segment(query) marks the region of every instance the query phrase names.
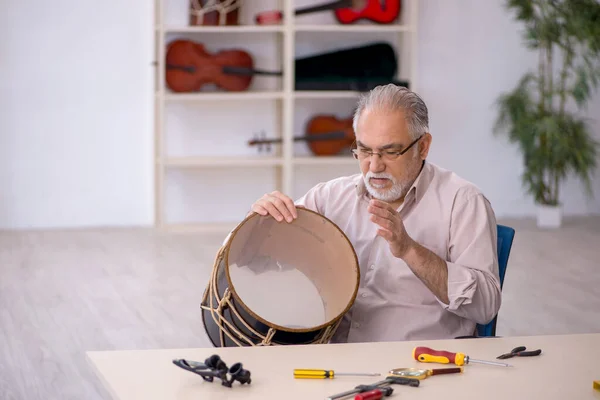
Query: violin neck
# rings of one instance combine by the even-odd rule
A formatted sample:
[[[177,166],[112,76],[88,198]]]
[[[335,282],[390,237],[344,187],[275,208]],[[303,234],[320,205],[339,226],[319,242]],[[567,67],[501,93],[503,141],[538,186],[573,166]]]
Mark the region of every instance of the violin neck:
[[[228,66],[223,66],[222,69],[223,73],[234,75],[246,75],[244,76],[259,75],[282,76],[282,71],[267,71],[249,68],[244,67]],[[195,73],[197,68],[195,66],[187,65],[183,65],[167,64],[167,69],[178,69],[190,73]]]
[[[194,66],[186,65],[178,65],[167,63],[166,65],[167,69],[176,69],[184,71],[189,73],[193,73],[197,70],[196,69]]]
[[[315,6],[307,7],[295,10],[295,15],[301,15],[310,13],[323,11],[332,10],[340,8],[348,8],[353,6],[354,0],[337,0],[339,1],[334,1],[327,3]]]
[[[222,69],[223,72],[227,74],[238,75],[247,75],[245,76],[254,75],[263,75],[278,76],[282,76],[282,71],[267,71],[249,68],[243,67],[228,66],[224,66]]]
[[[345,131],[333,131],[335,132],[330,132],[308,135],[306,136],[294,137],[294,141],[316,141],[337,140],[344,139],[347,135]]]
[[[343,139],[347,136],[346,132],[342,131],[336,131],[334,132],[329,132],[310,135],[302,136],[298,136],[293,138],[294,141],[315,141],[338,140]],[[258,139],[250,141],[250,145],[260,144],[264,144],[281,143],[282,139],[280,137],[275,139]]]

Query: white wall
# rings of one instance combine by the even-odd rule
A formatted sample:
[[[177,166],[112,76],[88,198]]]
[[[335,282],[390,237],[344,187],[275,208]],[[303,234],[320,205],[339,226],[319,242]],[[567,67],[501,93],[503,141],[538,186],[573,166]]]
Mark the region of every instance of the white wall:
[[[431,128],[434,139],[430,154],[433,161],[455,171],[479,185],[487,194],[499,216],[521,216],[534,215],[535,209],[531,198],[524,194],[520,184],[521,157],[516,148],[508,143],[504,136],[495,137],[491,131],[497,114],[494,104],[499,93],[510,90],[527,70],[536,67],[537,57],[524,49],[519,31],[523,26],[516,23],[503,7],[504,0],[483,1],[479,0],[423,0],[421,4],[419,59],[421,92],[430,108]],[[596,198],[587,200],[578,181],[570,179],[561,191],[565,214],[576,215],[600,212],[600,170],[594,181]],[[600,141],[600,95],[596,95],[589,105],[587,114],[591,121],[595,135]]]
[[[0,228],[33,228],[149,224],[152,218],[153,173],[152,168],[152,52],[153,25],[152,2],[145,0],[108,0],[102,1],[72,0],[35,1],[31,0],[2,0],[0,13]]]
[[[150,225],[153,220],[153,120],[152,95],[153,21],[151,1],[136,0],[103,2],[56,0],[49,2],[4,0],[0,14],[0,195],[0,228],[31,228],[130,225]],[[499,217],[533,215],[534,209],[531,199],[524,194],[520,184],[520,154],[502,137],[493,137],[491,129],[496,114],[492,104],[500,92],[511,88],[524,72],[535,65],[535,58],[522,48],[518,24],[513,22],[499,0],[423,0],[420,7],[419,58],[420,92],[429,105],[434,143],[430,154],[432,161],[455,171],[479,185],[488,194]],[[198,210],[193,216],[206,219],[225,214],[237,219],[249,206],[248,202],[265,189],[254,184],[221,186],[229,171],[197,172],[201,180],[180,202]],[[600,213],[600,172],[594,182],[597,199],[587,201],[576,180],[569,181],[562,191],[566,214]],[[332,171],[320,176],[314,167],[301,167],[297,190],[303,190],[308,182],[331,177]],[[207,190],[223,200],[199,210]],[[589,117],[600,115],[600,95],[589,106]],[[241,119],[238,131],[251,137],[247,120]],[[176,219],[185,220],[181,206],[171,206]],[[600,123],[593,121],[595,133],[600,140]],[[177,152],[177,137],[172,145]],[[182,182],[195,175],[180,178]],[[182,192],[175,185],[172,190]]]

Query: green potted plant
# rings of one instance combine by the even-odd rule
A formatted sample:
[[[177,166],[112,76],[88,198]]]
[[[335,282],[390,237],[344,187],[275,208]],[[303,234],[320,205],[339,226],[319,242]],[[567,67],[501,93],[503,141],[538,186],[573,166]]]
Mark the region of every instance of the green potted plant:
[[[591,180],[596,167],[598,144],[591,134],[588,121],[581,114],[600,81],[600,3],[596,0],[508,0],[505,8],[516,12],[516,19],[525,24],[524,37],[526,46],[537,53],[539,62],[536,69],[525,74],[511,91],[500,95],[496,104],[499,110],[494,129],[495,134],[502,132],[507,133],[509,142],[518,144],[523,156],[524,171],[521,177],[528,194],[533,196],[537,209],[537,222],[539,227],[560,227],[562,220],[562,205],[560,199],[560,185],[571,173],[583,182],[587,195],[592,195]]]

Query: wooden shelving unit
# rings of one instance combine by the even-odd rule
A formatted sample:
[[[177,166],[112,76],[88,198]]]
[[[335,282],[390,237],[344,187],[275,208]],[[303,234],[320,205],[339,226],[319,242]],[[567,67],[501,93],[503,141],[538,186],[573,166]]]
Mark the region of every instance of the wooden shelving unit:
[[[330,178],[336,168],[353,173],[358,172],[357,164],[350,154],[337,156],[313,156],[304,143],[292,139],[304,134],[302,127],[311,114],[328,113],[343,118],[350,117],[359,91],[294,91],[294,62],[297,57],[384,40],[394,45],[398,59],[398,79],[408,80],[411,89],[418,90],[416,67],[418,0],[402,0],[401,15],[397,23],[386,25],[363,21],[350,25],[343,25],[334,20],[332,11],[327,11],[284,19],[281,25],[260,26],[253,23],[253,16],[260,11],[282,10],[285,15],[292,15],[295,8],[327,2],[323,0],[245,0],[240,11],[241,26],[188,26],[189,0],[155,0],[155,225],[159,228],[181,231],[227,232],[242,219],[253,201],[268,190],[279,190],[296,198],[312,185]],[[254,56],[256,69],[283,71],[282,77],[256,76],[249,90],[242,92],[225,92],[210,87],[194,93],[176,93],[169,90],[165,80],[165,57],[167,44],[178,37],[204,43],[208,51],[215,52],[227,48],[242,48]],[[267,137],[283,139],[281,143],[272,145],[270,154],[251,148],[245,143],[260,131],[265,132]],[[190,182],[198,182],[205,187],[193,191],[196,197],[191,200],[182,200]],[[304,169],[313,174],[300,182],[299,175]],[[231,192],[216,186],[220,182],[232,186]],[[171,182],[170,173],[176,174],[180,181]],[[207,175],[181,178],[186,173]],[[169,210],[179,215],[171,218]],[[186,206],[190,216],[182,211]]]

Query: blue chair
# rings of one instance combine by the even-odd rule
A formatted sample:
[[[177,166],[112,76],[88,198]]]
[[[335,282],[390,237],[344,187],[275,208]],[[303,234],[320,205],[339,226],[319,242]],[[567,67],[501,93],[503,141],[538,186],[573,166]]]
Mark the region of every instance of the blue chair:
[[[508,261],[515,233],[515,229],[502,225],[497,225],[497,246],[499,270],[500,285],[502,289]],[[479,337],[488,337],[495,336],[496,332],[497,314],[492,321],[485,325],[477,324],[477,333]]]

